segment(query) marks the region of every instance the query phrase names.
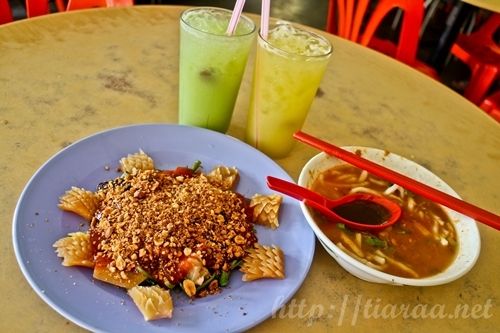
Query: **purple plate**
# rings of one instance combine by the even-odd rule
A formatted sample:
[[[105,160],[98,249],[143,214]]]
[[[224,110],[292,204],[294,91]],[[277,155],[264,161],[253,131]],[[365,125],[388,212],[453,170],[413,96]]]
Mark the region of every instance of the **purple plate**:
[[[118,128],[95,134],[69,146],[54,156],[41,167],[27,184],[18,202],[13,219],[13,241],[16,256],[21,269],[31,286],[43,300],[59,313],[76,324],[95,332],[230,332],[246,330],[268,318],[291,298],[305,279],[313,258],[315,241],[314,234],[307,224],[297,201],[284,197],[280,215],[281,226],[275,231],[256,226],[259,244],[281,246],[286,256],[286,278],[282,280],[262,280],[251,282],[241,282],[241,272],[236,272],[231,276],[230,285],[217,295],[191,301],[181,292],[173,291],[174,309],[173,318],[169,319],[146,322],[124,289],[94,280],[90,269],[62,266],[52,247],[52,243],[71,232],[86,229],[86,223],[76,215],[62,211],[57,207],[59,196],[72,186],[94,190],[98,183],[119,176],[116,170],[119,158],[142,149],[154,159],[157,168],[170,169],[180,165],[189,166],[196,160],[201,160],[206,171],[217,165],[236,166],[240,172],[240,181],[236,190],[248,198],[257,193],[273,193],[266,186],[265,177],[269,175],[291,180],[286,172],[264,154],[232,137],[204,129],[174,125],[151,124]]]

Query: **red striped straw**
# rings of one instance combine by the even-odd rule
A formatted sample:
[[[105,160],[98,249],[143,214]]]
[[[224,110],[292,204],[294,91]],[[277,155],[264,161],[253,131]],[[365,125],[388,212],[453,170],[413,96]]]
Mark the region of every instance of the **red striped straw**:
[[[264,40],[267,40],[268,36],[269,27],[270,7],[270,0],[262,0],[261,15],[261,35]]]
[[[245,3],[245,0],[237,0],[235,4],[229,24],[226,33],[226,35],[230,36],[234,34],[235,31],[240,17]]]

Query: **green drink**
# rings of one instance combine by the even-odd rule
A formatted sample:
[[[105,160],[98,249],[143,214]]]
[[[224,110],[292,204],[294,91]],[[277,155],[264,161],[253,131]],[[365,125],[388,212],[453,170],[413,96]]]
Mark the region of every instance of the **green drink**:
[[[226,132],[229,126],[248,56],[253,41],[255,30],[255,24],[245,16],[241,16],[239,22],[233,35],[227,36],[226,32],[231,16],[231,11],[223,9],[207,7],[188,9],[182,14],[180,22],[180,61],[179,84],[179,123],[207,128],[221,132]]]

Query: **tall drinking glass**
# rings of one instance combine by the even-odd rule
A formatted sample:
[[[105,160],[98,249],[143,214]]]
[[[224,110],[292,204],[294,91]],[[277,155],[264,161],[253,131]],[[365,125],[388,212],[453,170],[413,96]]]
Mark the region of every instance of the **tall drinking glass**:
[[[209,7],[200,7],[184,11],[180,20],[180,61],[179,84],[179,123],[207,128],[221,132],[226,132],[229,126],[248,56],[254,37],[256,29],[253,21],[242,15],[233,35],[227,36],[226,32],[232,12],[224,9]]]
[[[326,38],[286,23],[279,23],[269,27],[269,33],[266,41],[260,33],[258,39],[251,99],[247,127],[246,138],[247,142],[271,157],[278,158],[286,156],[292,149],[294,144],[293,133],[302,127],[325,71],[332,52],[332,46]]]

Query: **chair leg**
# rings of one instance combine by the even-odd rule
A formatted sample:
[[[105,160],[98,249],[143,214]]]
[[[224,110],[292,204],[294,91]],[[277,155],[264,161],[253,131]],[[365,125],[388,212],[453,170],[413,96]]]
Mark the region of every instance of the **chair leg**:
[[[494,110],[488,114],[496,120],[496,121],[500,123],[500,110]]]
[[[457,37],[464,22],[474,9],[475,8],[471,5],[457,0],[455,5],[448,17],[445,28],[439,39],[438,44],[435,49],[430,61],[431,61],[432,66],[441,72],[444,66],[450,50]]]
[[[329,0],[327,18],[326,27],[326,31],[330,33],[334,33],[335,31],[334,25],[335,23],[335,18],[334,7],[335,5],[334,0]]]
[[[426,11],[422,25],[419,35],[421,38],[425,31],[427,27],[427,26],[434,15],[440,3],[440,1],[436,0],[426,0],[424,4],[425,8],[429,7]]]
[[[485,65],[475,70],[474,70],[470,80],[464,92],[464,96],[472,102],[477,105],[483,100],[486,94],[498,75],[498,67]]]
[[[0,24],[11,22],[13,21],[12,11],[11,10],[10,5],[8,0],[0,0]]]
[[[484,111],[490,116],[500,123],[500,90],[497,90],[496,92],[484,99],[484,100],[480,106],[480,108]]]
[[[50,13],[49,2],[47,1],[31,1],[27,0],[25,1],[26,9],[26,14],[28,18],[30,18],[43,15]]]
[[[65,0],[55,0],[56,7],[59,12],[66,11],[66,5],[64,1]]]

